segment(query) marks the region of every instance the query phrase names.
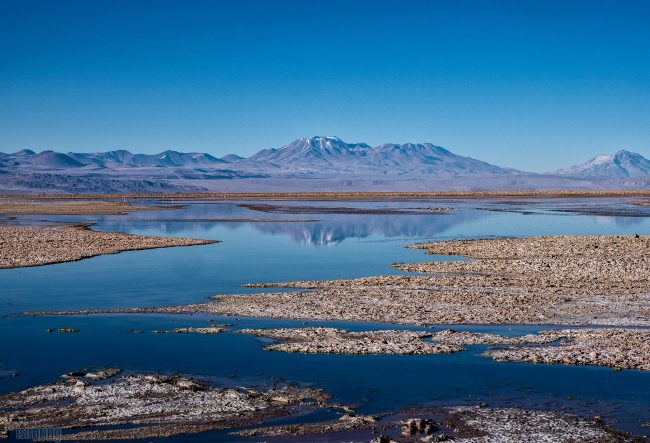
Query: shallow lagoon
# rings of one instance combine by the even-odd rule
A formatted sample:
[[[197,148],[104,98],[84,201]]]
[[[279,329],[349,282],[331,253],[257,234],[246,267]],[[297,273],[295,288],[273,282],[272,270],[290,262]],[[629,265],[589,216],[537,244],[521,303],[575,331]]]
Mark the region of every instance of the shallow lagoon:
[[[479,200],[395,202],[285,202],[290,205],[396,208],[454,206],[452,214],[397,215],[323,214],[271,214],[242,208],[235,202],[191,202],[185,209],[143,212],[112,216],[24,216],[11,223],[92,222],[95,229],[142,234],[182,236],[222,240],[214,245],[121,253],[72,263],[0,271],[1,309],[0,332],[5,344],[0,360],[0,371],[21,373],[19,377],[0,377],[0,391],[7,392],[50,381],[63,373],[92,366],[117,366],[134,371],[182,372],[236,384],[260,384],[281,380],[312,384],[332,393],[337,402],[358,406],[360,412],[375,413],[424,404],[478,404],[528,406],[543,408],[566,408],[588,416],[603,415],[619,428],[643,435],[641,424],[650,421],[650,374],[634,371],[619,372],[606,368],[550,366],[515,363],[497,363],[480,356],[484,346],[469,347],[469,351],[451,355],[411,356],[352,356],[288,354],[264,351],[262,339],[233,333],[210,336],[191,334],[152,334],[148,331],[184,326],[207,326],[209,319],[236,323],[234,329],[249,327],[303,326],[302,322],[250,319],[224,319],[214,316],[130,315],[26,318],[10,315],[31,310],[85,309],[168,305],[200,302],[210,295],[251,292],[240,287],[243,283],[315,279],[330,279],[401,273],[389,266],[394,262],[410,262],[449,258],[423,255],[422,251],[405,249],[405,245],[424,241],[482,237],[575,234],[650,234],[648,208],[632,207],[620,199],[555,200],[535,205]],[[468,329],[519,335],[542,328],[508,327],[472,327]],[[310,326],[324,324],[359,330],[397,327],[392,325],[309,322]],[[557,211],[587,206],[626,216],[592,215]],[[233,439],[221,432],[199,436],[175,437],[174,441]],[[316,222],[236,222],[208,221],[207,219],[320,220]],[[79,334],[47,333],[46,328],[79,327]],[[143,334],[128,333],[132,329],[144,330]]]

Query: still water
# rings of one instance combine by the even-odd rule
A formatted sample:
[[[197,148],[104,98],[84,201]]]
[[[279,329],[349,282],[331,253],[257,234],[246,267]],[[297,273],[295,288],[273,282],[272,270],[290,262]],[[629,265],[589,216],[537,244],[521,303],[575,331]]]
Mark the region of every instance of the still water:
[[[650,374],[637,371],[618,372],[607,368],[554,366],[496,362],[481,356],[485,346],[468,347],[468,351],[450,355],[410,356],[352,356],[288,354],[264,351],[261,339],[231,332],[212,336],[192,334],[150,334],[148,330],[209,325],[208,320],[235,322],[234,330],[241,328],[300,327],[303,321],[222,318],[210,315],[108,315],[69,317],[22,317],[14,314],[34,310],[66,310],[170,305],[203,302],[209,295],[255,292],[240,285],[253,282],[349,278],[400,273],[390,263],[453,259],[426,255],[403,246],[424,241],[511,236],[590,234],[650,234],[650,208],[630,206],[625,200],[555,200],[536,203],[474,200],[375,202],[270,202],[279,205],[397,209],[444,206],[455,208],[451,214],[323,214],[265,213],[242,207],[236,202],[144,202],[150,205],[186,205],[182,208],[107,216],[23,216],[5,222],[23,224],[93,222],[93,229],[138,234],[218,239],[221,244],[131,252],[97,257],[78,262],[0,271],[0,336],[4,345],[0,357],[0,393],[54,381],[63,373],[95,366],[117,366],[133,372],[152,371],[173,372],[208,377],[218,382],[239,385],[258,385],[280,380],[321,387],[333,395],[335,401],[356,406],[361,413],[379,413],[417,405],[487,404],[572,410],[586,416],[601,415],[618,428],[643,435],[642,424],[650,421]],[[409,328],[391,325],[309,321],[309,326],[326,325],[354,330]],[[544,328],[503,326],[454,328],[519,335]],[[233,440],[232,436],[219,432],[168,439],[175,441]],[[52,334],[46,329],[72,326],[81,330],[79,334]],[[263,219],[267,222],[227,221],[223,219]],[[134,329],[145,330],[144,335],[127,332]]]

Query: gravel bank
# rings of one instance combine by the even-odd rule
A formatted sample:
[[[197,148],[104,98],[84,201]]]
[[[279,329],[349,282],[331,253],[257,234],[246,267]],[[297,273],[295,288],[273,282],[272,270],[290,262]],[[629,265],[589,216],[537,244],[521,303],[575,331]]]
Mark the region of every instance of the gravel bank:
[[[25,429],[51,429],[60,428],[67,430],[56,440],[95,440],[153,438],[254,425],[262,422],[266,418],[292,415],[297,406],[323,407],[329,398],[321,390],[287,387],[258,390],[247,388],[230,388],[216,387],[204,382],[180,376],[133,374],[109,377],[103,380],[92,379],[82,372],[77,375],[73,373],[56,383],[34,387],[23,391],[0,396],[0,426],[10,430]],[[93,427],[98,429],[77,432],[67,431],[81,427]]]
[[[140,236],[117,233],[92,231],[83,226],[14,227],[10,226],[0,226],[0,269],[46,265],[47,264],[75,261],[104,254],[111,254],[127,251],[181,246],[204,245],[217,242],[210,240],[200,240],[183,238]]]

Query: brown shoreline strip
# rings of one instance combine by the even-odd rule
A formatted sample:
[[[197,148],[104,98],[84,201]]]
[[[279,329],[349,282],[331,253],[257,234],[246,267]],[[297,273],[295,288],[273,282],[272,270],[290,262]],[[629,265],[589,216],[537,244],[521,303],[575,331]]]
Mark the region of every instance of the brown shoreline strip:
[[[35,199],[31,197],[28,199],[6,199],[0,202],[0,214],[15,215],[120,215],[138,211],[149,211],[171,209],[178,209],[182,207],[178,205],[172,206],[135,206],[129,203],[125,202],[79,199],[72,200],[54,199]]]
[[[0,269],[38,266],[57,263],[70,262],[101,255],[130,251],[182,246],[205,245],[218,242],[213,240],[201,240],[185,238],[142,236],[111,232],[93,231],[84,226],[50,226],[30,227],[0,226]]]
[[[423,192],[289,192],[267,193],[241,192],[215,193],[141,194],[13,194],[0,195],[0,198],[9,199],[91,199],[95,200],[123,198],[138,199],[146,198],[151,199],[207,199],[230,200],[293,200],[302,201],[319,200],[323,201],[352,200],[362,200],[423,199],[446,198],[520,198],[524,197],[541,198],[579,198],[650,197],[650,190],[613,190],[559,190],[537,191],[487,191],[483,192],[473,191]]]

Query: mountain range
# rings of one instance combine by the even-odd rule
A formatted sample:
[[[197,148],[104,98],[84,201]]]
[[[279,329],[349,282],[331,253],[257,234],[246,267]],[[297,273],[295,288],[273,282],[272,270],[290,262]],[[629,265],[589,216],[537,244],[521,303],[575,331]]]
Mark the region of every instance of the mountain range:
[[[621,150],[612,155],[600,155],[582,164],[574,166],[556,171],[556,174],[567,176],[623,178],[647,177],[650,176],[650,160],[646,159],[642,155],[624,150]]]
[[[47,150],[39,153],[26,149],[13,153],[0,153],[0,192],[162,192],[185,192],[249,190],[291,190],[307,188],[311,190],[350,190],[354,188],[391,190],[408,189],[461,189],[465,190],[558,188],[650,187],[650,161],[638,154],[622,150],[612,155],[600,155],[583,164],[544,174],[531,173],[498,166],[456,154],[442,147],[427,143],[384,144],[372,147],[364,143],[347,143],[334,136],[318,136],[298,139],[280,148],[264,149],[247,158],[232,153],[220,158],[204,153],[168,150],[157,154],[135,154],[125,150],[90,153],[64,153]]]

